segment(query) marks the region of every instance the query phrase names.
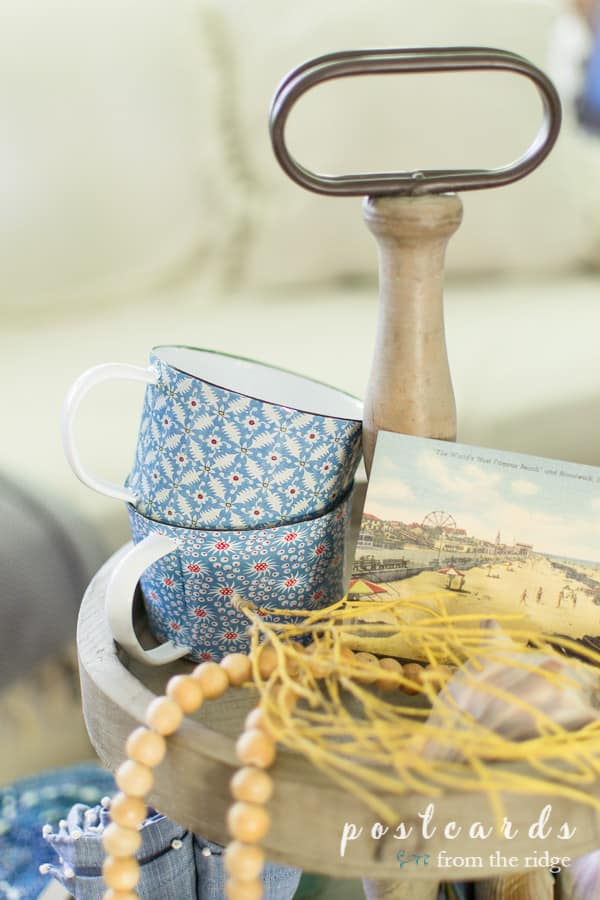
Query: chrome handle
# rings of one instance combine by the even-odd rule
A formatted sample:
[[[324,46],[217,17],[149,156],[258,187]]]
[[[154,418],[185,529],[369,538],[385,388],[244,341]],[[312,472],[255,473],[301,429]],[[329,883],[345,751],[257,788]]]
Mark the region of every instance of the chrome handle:
[[[269,124],[273,149],[278,162],[291,179],[307,189],[317,193],[343,196],[362,195],[417,195],[480,189],[508,184],[522,178],[534,170],[550,152],[559,134],[561,121],[561,106],[558,94],[550,79],[538,68],[522,57],[500,49],[472,47],[450,47],[446,48],[409,48],[342,51],[321,56],[305,63],[291,71],[280,84],[272,101]],[[449,169],[356,174],[331,176],[313,172],[305,168],[290,155],[285,142],[285,126],[292,107],[303,94],[321,82],[337,78],[367,74],[480,70],[499,70],[517,73],[531,80],[538,89],[543,105],[543,120],[536,136],[524,154],[510,164],[493,169]]]

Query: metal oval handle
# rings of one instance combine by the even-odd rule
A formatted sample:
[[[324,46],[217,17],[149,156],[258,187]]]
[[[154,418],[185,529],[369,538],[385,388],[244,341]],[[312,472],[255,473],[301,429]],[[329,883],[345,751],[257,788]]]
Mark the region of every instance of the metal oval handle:
[[[319,193],[344,196],[363,195],[412,195],[480,189],[508,184],[522,178],[534,170],[550,152],[559,134],[561,121],[561,106],[558,94],[550,79],[539,69],[524,58],[510,52],[492,48],[466,47],[414,48],[342,51],[321,56],[305,63],[290,72],[279,85],[272,102],[269,122],[272,145],[277,160],[290,178],[309,190]],[[508,165],[492,169],[452,169],[375,173],[333,176],[316,173],[305,168],[291,156],[286,146],[284,132],[288,116],[295,102],[312,87],[324,81],[356,75],[413,72],[431,72],[465,70],[496,70],[510,71],[525,76],[535,84],[541,97],[543,106],[543,120],[534,140],[523,155]]]

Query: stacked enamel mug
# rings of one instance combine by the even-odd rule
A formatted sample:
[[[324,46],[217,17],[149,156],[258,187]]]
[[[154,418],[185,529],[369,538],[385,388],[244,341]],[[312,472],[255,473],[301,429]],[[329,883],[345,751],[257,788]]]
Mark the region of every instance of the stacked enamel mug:
[[[194,660],[219,660],[229,652],[248,652],[250,642],[247,618],[231,600],[237,595],[253,603],[263,616],[276,623],[284,619],[268,610],[290,610],[284,621],[294,622],[293,611],[327,606],[342,596],[344,589],[344,555],[353,480],[361,455],[361,404],[357,399],[321,383],[250,360],[183,346],[163,346],[153,349],[148,368],[124,364],[105,364],[86,371],[73,385],[64,403],[63,432],[66,455],[77,476],[92,489],[126,502],[134,544],[115,567],[107,592],[107,610],[115,638],[131,655],[156,665],[187,655]],[[74,425],[80,401],[95,384],[117,378],[147,382],[134,463],[124,486],[111,485],[88,474],[80,460],[74,438]],[[149,626],[160,646],[150,651],[142,650],[132,626],[132,603],[138,581],[141,585]]]

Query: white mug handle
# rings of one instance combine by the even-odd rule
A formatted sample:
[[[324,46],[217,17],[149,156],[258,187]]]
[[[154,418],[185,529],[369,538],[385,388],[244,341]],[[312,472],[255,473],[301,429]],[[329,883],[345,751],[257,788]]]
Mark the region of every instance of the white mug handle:
[[[132,616],[133,602],[136,586],[143,572],[152,564],[177,549],[177,541],[173,538],[153,533],[131,548],[115,567],[107,586],[105,608],[110,627],[114,638],[132,658],[152,666],[159,666],[172,662],[191,653],[191,648],[168,641],[148,651],[142,647],[134,630]]]
[[[118,379],[140,381],[149,384],[156,384],[159,378],[158,372],[152,367],[144,367],[123,363],[106,363],[94,367],[84,372],[69,389],[63,405],[62,418],[62,435],[64,451],[73,471],[84,484],[104,495],[130,503],[135,504],[137,497],[133,490],[96,477],[86,471],[81,461],[75,440],[75,421],[78,410],[83,399],[91,388],[101,382]]]

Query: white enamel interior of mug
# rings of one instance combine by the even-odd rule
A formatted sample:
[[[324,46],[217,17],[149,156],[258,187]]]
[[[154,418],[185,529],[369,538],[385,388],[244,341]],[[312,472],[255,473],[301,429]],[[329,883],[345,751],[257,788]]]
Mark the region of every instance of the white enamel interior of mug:
[[[337,389],[290,372],[251,360],[206,350],[180,346],[160,346],[152,349],[156,356],[172,368],[226,390],[261,401],[324,417],[358,421],[362,419],[363,407],[361,401]]]

